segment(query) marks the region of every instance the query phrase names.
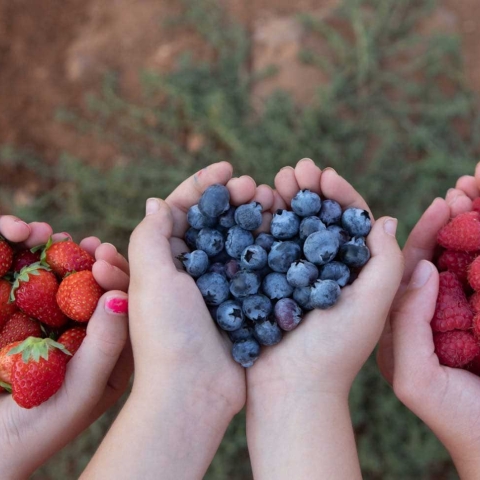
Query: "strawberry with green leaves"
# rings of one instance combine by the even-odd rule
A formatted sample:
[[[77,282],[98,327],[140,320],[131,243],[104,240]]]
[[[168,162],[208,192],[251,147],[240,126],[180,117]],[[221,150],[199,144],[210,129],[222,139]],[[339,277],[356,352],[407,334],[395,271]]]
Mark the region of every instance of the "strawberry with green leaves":
[[[8,355],[15,356],[11,371],[11,383],[13,400],[21,407],[28,409],[41,405],[56,393],[62,385],[65,377],[67,357],[71,354],[63,345],[49,338],[43,339],[30,337],[19,345],[9,351]]]
[[[57,305],[56,296],[59,286],[57,279],[53,273],[46,267],[38,263],[23,268],[20,272],[15,275],[16,279],[13,286],[11,296],[12,302],[14,299],[16,306],[27,315],[38,320],[43,323],[52,327],[60,327],[66,323],[67,318]]]
[[[40,338],[45,336],[39,322],[29,317],[20,311],[17,311],[9,318],[0,333],[0,348],[17,341],[22,341],[31,336]]]
[[[25,267],[35,263],[40,262],[41,256],[40,252],[33,252],[29,249],[25,249],[17,252],[14,257],[12,267],[13,272],[19,272]]]
[[[18,309],[14,302],[10,302],[10,296],[12,288],[12,284],[4,279],[0,279],[0,329],[5,325],[8,320]]]
[[[58,339],[58,343],[60,343],[70,352],[72,356],[75,354],[80,347],[86,335],[86,328],[82,327],[75,327],[65,331]],[[69,361],[72,357],[68,357],[67,362]]]
[[[7,274],[10,269],[12,265],[14,253],[13,249],[10,245],[4,238],[0,236],[0,278]]]

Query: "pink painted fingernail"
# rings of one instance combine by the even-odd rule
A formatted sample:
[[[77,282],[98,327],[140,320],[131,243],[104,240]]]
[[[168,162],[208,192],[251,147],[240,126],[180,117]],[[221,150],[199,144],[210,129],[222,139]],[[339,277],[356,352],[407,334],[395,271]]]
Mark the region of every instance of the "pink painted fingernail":
[[[108,313],[120,315],[126,314],[128,311],[128,298],[122,297],[114,297],[106,299],[105,304],[105,309]]]

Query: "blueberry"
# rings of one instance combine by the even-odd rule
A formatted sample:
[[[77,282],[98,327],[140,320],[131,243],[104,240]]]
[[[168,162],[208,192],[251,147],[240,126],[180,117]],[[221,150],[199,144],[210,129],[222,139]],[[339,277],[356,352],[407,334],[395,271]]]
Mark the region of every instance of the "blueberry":
[[[217,217],[228,210],[230,205],[229,206],[230,195],[228,189],[223,185],[219,184],[215,184],[206,189],[199,200],[198,207],[201,213],[208,217]]]
[[[263,248],[256,244],[248,246],[242,253],[241,258],[241,266],[246,269],[259,270],[266,266],[267,262],[267,252]]]
[[[339,249],[339,242],[337,236],[333,233],[327,230],[321,230],[310,235],[306,240],[303,249],[306,259],[317,265],[323,265],[334,259]]]
[[[224,213],[218,217],[218,224],[222,227],[228,229],[234,226],[235,225],[235,221],[234,216],[236,209],[236,207],[232,206],[230,206],[228,210]]]
[[[271,233],[275,238],[281,240],[285,240],[290,239],[294,237],[298,234],[300,223],[300,218],[293,212],[285,210],[278,209],[273,216],[270,227]]]
[[[267,297],[273,300],[275,299],[279,299],[291,296],[293,292],[293,288],[288,282],[285,274],[274,272],[265,277],[262,283],[262,287],[263,291]]]
[[[321,200],[318,194],[309,190],[300,190],[291,201],[291,207],[294,212],[301,217],[305,217],[315,215],[320,211],[321,205]]]
[[[227,253],[226,249],[224,248],[217,254],[211,257],[210,258],[211,263],[226,263],[231,260],[231,256]]]
[[[199,233],[196,241],[197,249],[202,250],[210,257],[217,255],[223,250],[224,246],[224,240],[222,234],[216,230],[209,228],[202,228]]]
[[[354,237],[354,238],[340,247],[339,254],[339,259],[344,263],[350,267],[356,268],[361,267],[367,263],[370,258],[370,250],[366,245],[363,237]]]
[[[254,295],[257,293],[260,286],[260,280],[258,276],[253,272],[245,271],[241,270],[235,274],[230,283],[230,291],[232,295],[238,299],[243,299],[250,295]]]
[[[325,229],[326,227],[320,219],[319,217],[314,216],[310,216],[303,219],[300,224],[299,231],[299,235],[300,239],[305,240],[311,234],[321,230]]]
[[[257,322],[266,320],[272,311],[272,304],[270,299],[264,295],[260,294],[252,295],[247,297],[243,300],[242,309],[245,316],[252,321]]]
[[[230,259],[224,266],[225,272],[228,279],[231,280],[239,270],[240,266],[239,262],[235,259]]]
[[[350,270],[348,266],[343,263],[337,261],[333,261],[325,265],[320,268],[319,279],[324,280],[333,280],[337,282],[340,287],[344,287],[348,283],[350,276]]]
[[[244,205],[239,206],[236,210],[234,216],[235,220],[238,225],[246,230],[253,231],[260,227],[262,223],[262,207],[260,203],[256,202],[252,202],[252,203]]]
[[[356,208],[348,208],[343,212],[342,219],[342,225],[345,230],[353,237],[355,236],[360,237],[366,237],[369,233],[371,229],[371,220],[368,211]]]
[[[254,339],[247,339],[247,340],[235,342],[232,348],[232,355],[234,360],[241,365],[246,368],[251,367],[258,358],[260,354],[260,346],[258,342]]]
[[[185,241],[187,245],[191,250],[195,250],[196,248],[196,240],[198,236],[199,230],[192,227],[191,227],[186,231],[185,236]]]
[[[301,247],[297,243],[290,241],[286,241],[284,242],[278,242],[274,243],[268,255],[268,264],[270,268],[276,272],[285,273],[287,272],[291,264],[300,258],[301,254]]]
[[[302,309],[306,310],[310,310],[314,309],[310,302],[311,286],[306,286],[308,287],[300,287],[295,289],[293,293],[293,299],[299,304]]]
[[[350,239],[348,232],[338,225],[331,225],[327,227],[327,230],[330,231],[336,235],[339,241],[340,246],[349,241]]]
[[[241,305],[239,302],[232,300],[227,300],[218,306],[216,319],[218,324],[223,330],[230,331],[239,330],[237,329],[241,328],[244,322],[244,318]]]
[[[327,199],[322,202],[322,204],[319,215],[320,219],[324,224],[328,226],[340,222],[342,215],[342,208],[340,204],[333,200]]]
[[[244,326],[236,330],[227,333],[230,339],[233,343],[250,339],[253,339],[253,329],[247,326]]]
[[[262,281],[267,275],[273,272],[273,271],[268,265],[263,268],[259,270],[256,270],[255,272],[259,277]]]
[[[222,263],[217,262],[212,264],[211,264],[209,268],[208,267],[208,272],[211,272],[220,274],[226,278],[227,278],[226,270],[225,269],[225,265]]]
[[[268,320],[260,323],[256,323],[254,326],[254,335],[257,341],[262,345],[268,346],[272,346],[278,344],[281,340],[283,335],[281,330],[277,324]]]
[[[304,287],[312,284],[318,277],[318,268],[313,264],[307,261],[303,260],[299,260],[292,263],[290,267],[287,272],[287,281],[294,287]]]
[[[332,307],[337,301],[340,295],[340,287],[336,281],[332,280],[318,280],[311,288],[310,298],[310,302],[313,308],[326,309]]]
[[[201,230],[202,228],[213,227],[216,225],[216,218],[206,216],[200,212],[198,205],[193,205],[188,211],[187,216],[187,220],[190,226],[196,229]]]
[[[255,242],[256,245],[260,245],[266,252],[269,252],[272,246],[275,241],[273,235],[266,233],[262,232],[256,237]]]
[[[248,246],[252,245],[254,242],[253,234],[237,225],[228,230],[227,238],[225,242],[225,248],[228,254],[232,257],[239,260],[244,249]]]
[[[197,285],[207,305],[219,305],[228,299],[229,293],[229,287],[228,282],[221,274],[215,273],[206,273],[197,280]]]
[[[289,331],[293,330],[300,323],[302,319],[303,314],[302,310],[298,304],[293,299],[289,298],[283,298],[278,301],[275,306],[274,313],[275,318],[277,323],[282,330]]]
[[[195,251],[183,253],[177,257],[184,265],[185,269],[192,277],[196,278],[204,274],[207,270],[209,266],[209,262],[207,254],[201,250],[193,250]]]

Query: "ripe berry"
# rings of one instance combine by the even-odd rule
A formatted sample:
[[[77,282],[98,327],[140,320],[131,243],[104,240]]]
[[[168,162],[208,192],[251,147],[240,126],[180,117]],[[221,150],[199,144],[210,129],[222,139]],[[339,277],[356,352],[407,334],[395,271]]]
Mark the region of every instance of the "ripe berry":
[[[306,240],[303,249],[306,258],[312,263],[316,265],[323,265],[333,260],[338,252],[339,246],[339,242],[337,236],[333,233],[327,230],[321,230],[310,235]]]
[[[322,202],[321,209],[319,213],[319,217],[322,222],[327,226],[340,222],[342,217],[342,209],[340,204],[333,200],[327,199]]]
[[[14,252],[11,246],[7,242],[4,238],[0,237],[0,277],[2,277],[7,274],[7,273],[11,268],[13,262]]]
[[[39,251],[33,252],[27,249],[19,251],[15,254],[12,266],[12,270],[15,272],[19,272],[25,267],[35,263],[39,262],[41,258],[41,254]]]
[[[237,330],[242,327],[244,322],[244,318],[241,304],[237,301],[231,300],[227,300],[218,306],[216,317],[217,322],[220,327],[224,330],[229,331],[233,331]]]
[[[281,330],[277,324],[277,323],[267,320],[263,322],[258,322],[254,324],[254,336],[260,345],[271,346],[278,344],[281,340],[283,335]]]
[[[480,257],[477,257],[471,264],[468,270],[468,281],[471,287],[476,291],[480,291]]]
[[[440,230],[437,236],[437,242],[445,248],[452,250],[471,252],[475,252],[480,250],[480,214],[475,211],[461,214],[454,218]]]
[[[260,354],[260,346],[258,342],[254,339],[247,339],[247,340],[235,342],[232,348],[232,353],[233,359],[244,367],[247,368],[251,367],[258,358]]]
[[[264,295],[260,294],[256,294],[247,297],[243,300],[242,309],[245,316],[249,319],[255,322],[260,322],[266,320],[269,316],[272,311],[272,303],[270,299]]]
[[[291,298],[283,298],[276,303],[274,311],[274,315],[277,323],[281,329],[286,331],[290,331],[297,327],[301,321],[303,316],[302,310],[298,304]]]
[[[183,263],[183,264],[188,274],[195,278],[196,278],[204,274],[207,270],[209,266],[209,262],[207,254],[201,250],[195,250],[190,253],[186,252],[176,257]]]
[[[228,254],[232,257],[239,260],[244,249],[248,246],[254,244],[254,240],[253,236],[250,231],[244,229],[237,225],[228,230],[227,237],[225,243],[225,249]]]
[[[74,272],[78,272],[87,270],[91,271],[95,260],[90,254],[74,242],[70,240],[58,242],[52,244],[50,239],[45,248],[45,252],[44,257],[45,261],[56,275],[62,278],[68,273]]]
[[[58,339],[58,343],[62,344],[65,348],[72,355],[67,355],[66,361],[68,363],[78,350],[83,342],[83,341],[86,336],[86,328],[82,327],[75,327],[65,331]]]
[[[10,296],[12,288],[12,284],[4,279],[0,279],[0,330],[5,324],[8,320],[18,309],[15,303],[10,301]]]
[[[337,282],[332,280],[317,280],[312,286],[310,296],[310,302],[313,308],[326,309],[330,308],[338,301],[340,294],[340,288]]]
[[[216,184],[207,188],[202,195],[197,206],[202,214],[208,217],[217,217],[225,212],[229,209],[229,205],[230,195],[228,189],[224,185]]]
[[[456,330],[442,333],[436,333],[433,338],[435,347],[435,351],[441,364],[450,367],[461,367],[467,364],[480,354],[480,347],[473,335],[465,331]]]
[[[285,210],[279,209],[274,214],[270,224],[271,234],[277,239],[282,240],[286,240],[291,239],[297,235],[299,231],[300,222],[300,218],[293,212]]]
[[[16,311],[7,321],[0,333],[0,349],[14,342],[22,341],[29,337],[36,337],[40,338],[44,336],[39,322],[29,317],[22,312]]]
[[[260,203],[256,202],[255,202],[237,207],[234,217],[237,225],[246,230],[251,231],[255,230],[261,226],[262,222],[262,207]]]
[[[228,299],[229,295],[229,286],[227,280],[221,275],[217,273],[207,273],[200,277],[199,277],[196,283],[207,305],[219,305]]]
[[[319,213],[322,203],[320,198],[318,194],[307,189],[298,192],[293,198],[291,202],[291,207],[293,211],[298,215],[302,217],[306,217],[316,215]]]

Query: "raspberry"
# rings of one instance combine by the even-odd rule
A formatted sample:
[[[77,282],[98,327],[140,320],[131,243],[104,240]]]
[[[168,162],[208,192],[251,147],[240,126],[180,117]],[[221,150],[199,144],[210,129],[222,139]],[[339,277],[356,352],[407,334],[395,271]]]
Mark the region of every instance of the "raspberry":
[[[480,213],[480,196],[473,201],[472,210]]]
[[[473,314],[464,292],[460,281],[452,272],[444,272],[440,274],[440,281],[436,307],[434,316],[431,322],[431,327],[434,332],[445,332],[457,329],[460,330],[466,330],[470,328],[472,324]]]
[[[450,367],[461,367],[467,364],[480,354],[480,347],[473,335],[468,332],[456,330],[443,333],[438,333],[434,335],[435,352],[437,355],[441,364]]]
[[[470,297],[469,302],[471,308],[474,313],[480,313],[480,292],[476,292]]]
[[[480,376],[480,355],[475,357],[472,361],[463,367],[465,369],[478,376]]]
[[[468,269],[470,265],[478,255],[480,252],[461,252],[450,250],[445,250],[439,257],[437,264],[439,271],[449,271],[457,275],[461,282],[465,285],[467,284]]]
[[[468,281],[471,287],[476,291],[480,291],[480,257],[477,257],[471,264],[469,269],[468,272]]]
[[[480,213],[476,211],[461,214],[454,218],[439,231],[437,238],[438,243],[447,249],[460,251],[473,252],[480,250]]]

